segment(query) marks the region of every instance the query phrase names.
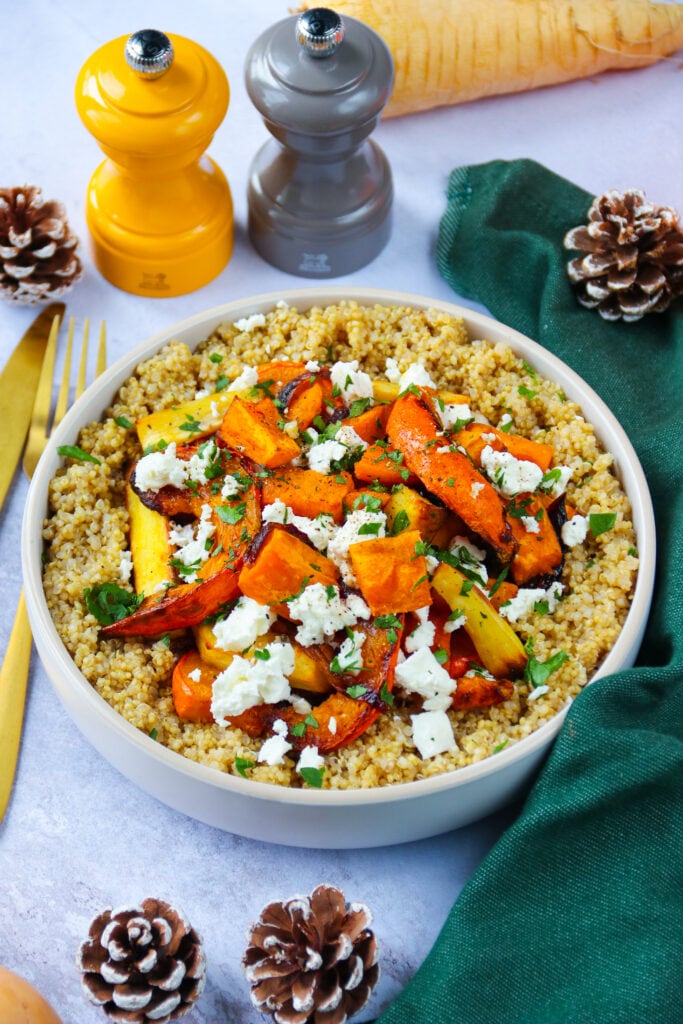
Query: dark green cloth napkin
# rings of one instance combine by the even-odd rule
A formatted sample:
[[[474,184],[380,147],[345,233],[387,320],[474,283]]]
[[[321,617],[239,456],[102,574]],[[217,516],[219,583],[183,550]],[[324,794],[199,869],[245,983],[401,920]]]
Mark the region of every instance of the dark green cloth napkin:
[[[498,319],[538,341],[575,369],[603,397],[631,438],[646,473],[655,506],[659,547],[656,591],[646,635],[636,666],[588,687],[573,704],[560,735],[517,820],[507,830],[461,892],[431,953],[410,983],[380,1019],[381,1024],[666,1024],[683,1019],[683,802],[683,378],[683,305],[632,324],[611,323],[577,305],[566,274],[562,238],[568,229],[584,222],[592,196],[540,165],[522,160],[459,168],[452,172],[437,249],[438,268],[459,296],[479,301]],[[664,205],[668,197],[647,197]]]

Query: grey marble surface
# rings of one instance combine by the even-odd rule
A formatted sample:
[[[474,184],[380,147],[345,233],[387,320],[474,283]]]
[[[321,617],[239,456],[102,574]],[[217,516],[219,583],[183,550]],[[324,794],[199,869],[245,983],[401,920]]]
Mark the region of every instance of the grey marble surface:
[[[231,299],[304,284],[262,262],[247,242],[245,190],[249,163],[268,135],[246,94],[242,79],[244,56],[255,35],[289,12],[285,0],[225,3],[218,0],[81,3],[76,0],[2,0],[5,29],[0,35],[0,96],[4,97],[0,185],[36,184],[67,207],[70,224],[81,240],[86,275],[67,300],[79,328],[85,316],[107,318],[110,362],[149,335],[185,317]],[[382,978],[371,1003],[358,1020],[368,1020],[389,1004],[423,962],[461,888],[517,812],[516,806],[458,832],[398,847],[339,852],[272,846],[215,830],[171,810],[145,794],[100,758],[66,715],[35,655],[31,667],[23,742],[12,800],[0,828],[0,962],[36,983],[67,1024],[93,1024],[104,1017],[82,997],[73,958],[93,916],[103,909],[155,895],[182,906],[204,939],[209,966],[207,990],[189,1019],[198,1024],[257,1021],[240,967],[246,929],[266,902],[310,891],[323,881],[339,885],[349,899],[365,901],[371,908],[382,955]],[[79,121],[73,101],[74,81],[85,58],[110,38],[151,26],[188,36],[209,48],[225,67],[232,86],[231,107],[209,150],[228,176],[235,202],[236,240],[233,260],[215,281],[189,296],[160,300],[124,294],[101,277],[90,261],[84,217],[85,186],[102,155]],[[654,67],[382,122],[375,136],[391,161],[396,185],[395,227],[387,248],[370,266],[343,279],[343,283],[394,288],[462,303],[436,272],[434,248],[449,172],[455,165],[530,156],[594,193],[613,187],[642,187],[653,201],[683,208],[680,65],[674,60]],[[0,516],[0,651],[6,647],[21,583],[19,541],[27,483],[19,473]],[[0,367],[36,311],[0,303]]]

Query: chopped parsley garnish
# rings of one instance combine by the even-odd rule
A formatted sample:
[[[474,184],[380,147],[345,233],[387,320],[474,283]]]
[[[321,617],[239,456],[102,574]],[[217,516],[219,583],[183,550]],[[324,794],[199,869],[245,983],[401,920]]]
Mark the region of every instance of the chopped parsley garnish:
[[[236,505],[224,505],[215,507],[217,514],[222,521],[228,524],[234,525],[241,521],[244,517],[246,513],[246,503],[243,502]]]
[[[398,634],[397,630],[401,630],[401,620],[394,614],[379,615],[375,618],[374,623],[376,627],[387,631],[387,641],[394,644],[398,638]]]
[[[502,742],[496,745],[493,749],[493,754],[496,754],[502,751],[507,745],[509,741],[509,738],[505,738]]]
[[[156,740],[158,736],[158,731],[156,728],[152,728],[149,732],[148,735],[154,740]]]
[[[209,356],[210,361],[215,364],[222,362],[223,358],[221,354],[216,352],[212,352]]]
[[[354,699],[360,698],[364,696],[368,691],[367,687],[360,684],[356,684],[349,687],[345,691],[348,696]]]
[[[600,535],[612,529],[616,522],[616,513],[591,513],[588,518],[589,522],[589,527],[593,536],[597,538]]]
[[[188,433],[199,433],[202,429],[202,423],[190,414],[188,414],[186,418],[182,423],[178,425],[178,429]]]
[[[109,625],[122,619],[136,610],[143,600],[143,595],[137,595],[113,582],[105,582],[84,590],[83,594],[87,609],[103,625]]]
[[[115,418],[115,423],[123,428],[127,429],[132,428],[133,424],[126,416],[122,415]]]
[[[358,529],[358,535],[372,535],[377,536],[382,524],[378,522],[368,522],[362,524]]]
[[[523,365],[524,369],[531,378],[534,383],[537,383],[537,376],[535,371],[526,360],[523,360]]]
[[[448,661],[449,655],[447,651],[442,648],[440,648],[433,652],[433,654],[438,663],[441,665],[445,664],[446,661]]]
[[[255,762],[249,759],[239,757],[235,758],[234,766],[238,774],[246,778],[246,771],[251,768],[255,767]]]
[[[395,516],[392,524],[391,531],[392,536],[396,536],[405,530],[410,526],[410,520],[408,514],[404,509],[400,509]]]
[[[71,458],[80,461],[93,463],[99,465],[101,464],[101,460],[90,453],[85,451],[78,446],[66,445],[58,446],[57,451],[60,456]]]
[[[255,659],[262,661],[266,661],[270,660],[271,654],[269,650],[265,649],[255,649],[253,653]]]
[[[518,394],[529,399],[532,399],[538,395],[538,391],[530,389],[523,385],[518,386]]]
[[[371,398],[367,397],[365,398],[359,398],[352,401],[349,408],[349,417],[355,417],[359,416],[369,408],[372,402]]]
[[[524,676],[525,681],[535,688],[545,684],[548,678],[568,660],[569,656],[566,651],[561,650],[544,662],[537,660],[534,656],[530,656],[525,667]]]
[[[324,768],[304,767],[300,769],[300,773],[305,782],[310,786],[316,788],[321,788],[323,783]]]

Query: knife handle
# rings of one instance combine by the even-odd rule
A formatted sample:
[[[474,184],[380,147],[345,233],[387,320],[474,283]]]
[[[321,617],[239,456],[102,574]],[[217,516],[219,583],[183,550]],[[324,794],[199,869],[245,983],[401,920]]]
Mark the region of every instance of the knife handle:
[[[4,815],[11,794],[21,735],[32,640],[32,636],[25,603],[24,592],[22,588],[15,618],[7,648],[0,672],[0,821]]]

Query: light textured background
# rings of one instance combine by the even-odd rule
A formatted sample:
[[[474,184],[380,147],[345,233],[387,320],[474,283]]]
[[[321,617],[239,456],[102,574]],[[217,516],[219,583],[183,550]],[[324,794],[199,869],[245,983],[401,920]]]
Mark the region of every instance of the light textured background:
[[[265,265],[245,238],[247,168],[267,134],[242,85],[244,56],[255,36],[288,12],[286,0],[224,3],[219,0],[83,3],[73,0],[3,0],[0,46],[0,92],[3,113],[0,185],[36,184],[67,207],[70,224],[80,238],[87,275],[68,297],[68,314],[107,319],[110,362],[144,338],[185,317],[231,299],[307,283]],[[209,964],[208,989],[190,1018],[197,1024],[262,1020],[250,1004],[240,965],[246,928],[266,902],[308,892],[323,881],[341,886],[348,898],[369,903],[381,947],[383,977],[370,1006],[358,1019],[367,1021],[391,1001],[424,959],[460,889],[516,812],[514,808],[461,831],[401,847],[359,851],[321,851],[271,846],[223,833],[178,814],[144,794],[101,759],[67,717],[35,658],[31,674],[24,738],[13,798],[0,829],[0,962],[23,974],[43,991],[66,1022],[95,1024],[103,1015],[83,1000],[73,960],[91,918],[104,907],[156,896],[181,905],[204,938]],[[209,151],[227,174],[235,201],[236,239],[232,262],[214,282],[191,295],[160,300],[123,294],[104,280],[90,262],[84,218],[84,189],[102,155],[79,121],[73,101],[74,80],[83,62],[101,43],[146,26],[186,35],[209,48],[225,67],[232,87],[231,105]],[[680,114],[683,85],[679,58],[654,67],[382,122],[375,135],[392,164],[396,189],[395,226],[389,245],[374,263],[340,283],[399,289],[458,302],[435,268],[434,247],[449,172],[455,165],[530,156],[594,193],[613,187],[642,187],[653,201],[683,208]],[[0,643],[6,644],[20,587],[19,535],[27,484],[20,474],[0,516]],[[0,367],[36,311],[0,303]],[[520,873],[538,869],[537,865],[519,864]]]

